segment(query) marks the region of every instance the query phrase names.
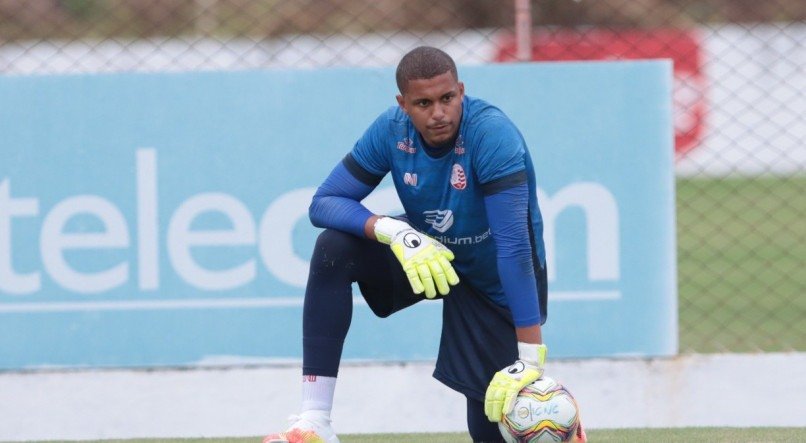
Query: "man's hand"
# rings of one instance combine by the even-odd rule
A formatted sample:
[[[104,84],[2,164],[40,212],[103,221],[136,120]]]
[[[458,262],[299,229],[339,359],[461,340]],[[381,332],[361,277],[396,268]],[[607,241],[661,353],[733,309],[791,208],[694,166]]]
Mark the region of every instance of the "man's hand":
[[[436,297],[437,290],[441,295],[447,295],[450,289],[449,285],[455,285],[459,283],[459,278],[449,261],[454,259],[453,253],[439,242],[413,229],[408,223],[389,217],[382,217],[377,220],[374,226],[374,232],[378,241],[389,245],[405,271],[414,293],[419,294],[425,292],[425,296],[430,299]]]
[[[495,374],[487,389],[485,397],[485,414],[491,422],[500,422],[503,416],[512,411],[516,399],[519,393],[524,387],[538,379],[543,375],[543,368],[547,350],[546,345],[518,342],[519,360]]]

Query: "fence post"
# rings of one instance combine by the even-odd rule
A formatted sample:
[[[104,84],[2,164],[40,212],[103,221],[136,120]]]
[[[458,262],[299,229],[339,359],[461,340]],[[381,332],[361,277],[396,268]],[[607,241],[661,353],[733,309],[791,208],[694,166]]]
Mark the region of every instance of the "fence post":
[[[531,60],[532,51],[531,40],[532,23],[531,14],[531,0],[515,0],[515,23],[516,45],[516,54],[517,60],[523,62]]]

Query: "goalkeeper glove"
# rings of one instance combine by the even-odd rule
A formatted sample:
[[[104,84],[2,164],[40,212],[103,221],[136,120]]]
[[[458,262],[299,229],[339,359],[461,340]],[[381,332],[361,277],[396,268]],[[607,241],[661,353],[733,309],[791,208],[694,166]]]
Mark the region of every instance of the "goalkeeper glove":
[[[516,399],[520,391],[526,386],[543,376],[543,368],[547,351],[546,345],[518,342],[519,358],[516,362],[495,374],[487,389],[485,397],[485,414],[491,422],[500,422],[503,416],[512,411]]]
[[[443,295],[447,295],[450,289],[449,285],[455,285],[459,283],[459,278],[449,261],[454,259],[453,253],[439,242],[413,229],[408,223],[389,217],[382,217],[377,220],[374,226],[375,237],[382,243],[389,244],[394,254],[404,269],[414,293],[419,294],[425,292],[425,296],[430,299],[436,297],[436,291]]]

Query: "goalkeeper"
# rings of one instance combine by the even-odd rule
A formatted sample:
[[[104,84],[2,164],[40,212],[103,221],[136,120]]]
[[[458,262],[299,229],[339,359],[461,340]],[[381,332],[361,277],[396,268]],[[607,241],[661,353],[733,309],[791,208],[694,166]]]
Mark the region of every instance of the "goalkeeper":
[[[303,410],[286,431],[266,437],[265,442],[339,442],[330,424],[333,396],[343,345],[353,315],[351,284],[356,281],[372,312],[383,318],[425,299],[443,299],[443,324],[434,377],[466,397],[468,431],[475,442],[503,441],[496,425],[522,387],[541,376],[547,348],[542,344],[541,326],[546,320],[547,289],[542,217],[537,202],[533,165],[525,141],[516,127],[501,110],[481,100],[467,96],[451,57],[439,49],[421,46],[404,55],[397,68],[398,104],[380,115],[324,181],[313,198],[309,212],[313,225],[324,228],[313,250],[303,312]],[[406,214],[396,218],[373,214],[360,203],[386,176],[390,173]]]

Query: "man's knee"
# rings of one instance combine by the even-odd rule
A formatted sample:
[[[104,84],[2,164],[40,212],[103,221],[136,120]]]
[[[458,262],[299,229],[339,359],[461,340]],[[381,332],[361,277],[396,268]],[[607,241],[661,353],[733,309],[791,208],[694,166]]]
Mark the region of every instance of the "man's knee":
[[[350,234],[337,230],[331,229],[327,229],[319,234],[315,245],[311,262],[311,266],[321,266],[332,267],[337,266],[354,257],[359,247],[361,240]]]
[[[353,235],[345,232],[333,229],[326,229],[319,234],[316,243],[316,249],[321,249],[325,251],[337,251],[348,250],[355,247],[359,243],[359,239]]]

